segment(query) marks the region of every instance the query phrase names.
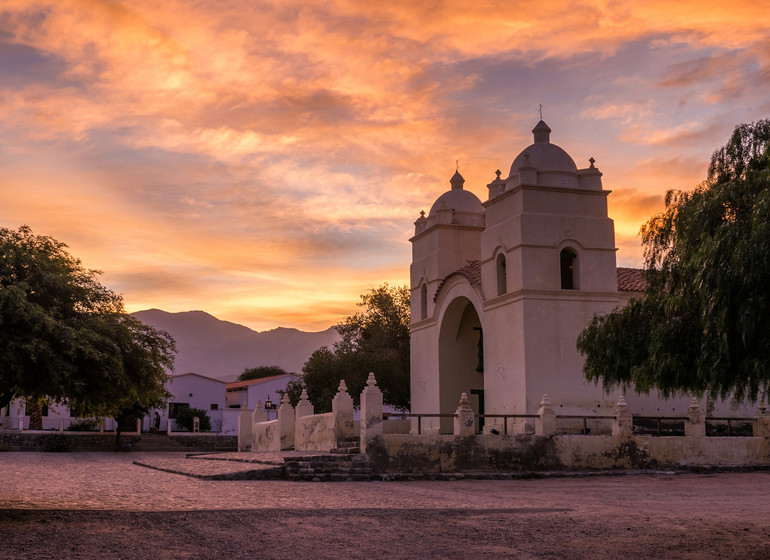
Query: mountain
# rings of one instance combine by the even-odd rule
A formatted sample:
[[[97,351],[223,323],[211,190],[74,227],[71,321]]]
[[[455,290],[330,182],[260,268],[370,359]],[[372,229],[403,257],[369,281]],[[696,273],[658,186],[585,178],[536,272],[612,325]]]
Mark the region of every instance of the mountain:
[[[300,373],[304,363],[314,351],[323,346],[330,346],[340,338],[333,327],[321,332],[306,332],[289,328],[281,328],[260,332],[254,331],[242,325],[220,320],[202,311],[171,313],[156,309],[135,312],[131,315],[146,324],[169,333],[176,341],[177,349],[175,373],[191,372],[228,381],[234,380],[245,368],[263,365],[277,365],[290,372]]]

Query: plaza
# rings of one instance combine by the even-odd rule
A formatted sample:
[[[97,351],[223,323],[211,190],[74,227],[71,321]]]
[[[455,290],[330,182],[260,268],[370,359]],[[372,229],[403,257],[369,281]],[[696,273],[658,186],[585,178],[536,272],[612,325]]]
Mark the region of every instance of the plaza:
[[[135,466],[133,460],[184,460],[184,454],[160,453],[3,453],[0,457],[3,475],[0,480],[0,558],[303,558],[516,558],[531,559],[624,558],[709,558],[762,559],[770,557],[770,472],[761,471],[699,474],[667,472],[502,480],[367,482],[208,481]]]

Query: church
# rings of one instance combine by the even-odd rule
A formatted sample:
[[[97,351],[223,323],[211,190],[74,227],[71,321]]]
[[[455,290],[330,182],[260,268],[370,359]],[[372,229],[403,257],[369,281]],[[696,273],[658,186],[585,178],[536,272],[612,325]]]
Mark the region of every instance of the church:
[[[498,170],[488,186],[488,199],[483,202],[464,187],[464,180],[458,170],[450,180],[451,188],[437,199],[427,215],[421,211],[412,239],[411,290],[411,401],[414,414],[454,413],[461,393],[468,393],[472,408],[479,414],[535,414],[544,394],[549,395],[558,414],[613,414],[618,395],[604,396],[601,386],[585,381],[582,371],[583,359],[576,349],[576,338],[595,314],[608,313],[644,290],[641,270],[617,268],[613,220],[608,217],[607,200],[611,191],[603,189],[602,174],[591,157],[580,170],[570,155],[550,140],[551,130],[541,119],[532,131],[533,142],[516,156],[506,177]],[[629,405],[635,413],[664,414],[686,411],[689,398],[662,408],[657,398],[629,395]],[[451,432],[451,418],[425,419],[430,431]],[[485,418],[477,428],[488,432],[496,424],[495,418]]]

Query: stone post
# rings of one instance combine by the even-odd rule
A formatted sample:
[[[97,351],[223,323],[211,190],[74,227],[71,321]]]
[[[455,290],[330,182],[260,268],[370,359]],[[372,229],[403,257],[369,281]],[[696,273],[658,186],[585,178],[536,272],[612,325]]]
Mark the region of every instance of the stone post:
[[[246,408],[242,408],[238,418],[238,451],[242,452],[252,448],[253,444],[253,435],[250,411]]]
[[[295,409],[291,406],[288,394],[284,393],[281,404],[278,410],[278,421],[280,437],[280,450],[287,449],[294,447],[295,435]]]
[[[475,423],[474,412],[470,405],[467,394],[463,392],[460,399],[458,408],[456,410],[456,416],[454,420],[454,435],[459,436],[471,436],[475,434]]]
[[[256,403],[255,408],[252,414],[252,423],[257,424],[255,423],[267,422],[267,411],[263,407],[262,401],[258,400]]]
[[[99,423],[99,433],[102,434],[104,433],[105,429],[105,421],[104,417],[101,417]]]
[[[295,414],[296,418],[298,418],[306,416],[310,416],[314,414],[314,407],[309,400],[306,389],[303,388],[300,399],[295,410]]]
[[[339,443],[350,437],[354,437],[353,404],[352,398],[347,392],[347,388],[344,379],[340,381],[338,392],[332,400],[332,411],[334,415],[334,427],[336,442]]]
[[[196,416],[197,417],[193,417],[193,433],[197,433],[200,432],[200,418]]]
[[[137,435],[140,435],[142,431],[142,419],[140,418],[136,418],[136,431]]]
[[[753,428],[753,437],[763,437],[770,440],[770,412],[764,398],[759,404],[755,422]]]
[[[538,411],[539,417],[535,422],[535,434],[541,436],[551,436],[556,434],[556,415],[549,398],[547,394],[544,394],[541,400],[540,406]]]
[[[706,435],[705,417],[699,406],[697,399],[693,397],[688,410],[688,420],[685,424],[685,436],[692,437],[705,437]]]
[[[381,390],[377,387],[374,373],[370,371],[367,381],[367,385],[364,389],[361,395],[360,445],[361,452],[365,454],[367,445],[370,440],[383,433],[383,398]]]
[[[622,438],[631,438],[633,431],[633,421],[631,413],[627,410],[627,404],[624,397],[621,395],[618,400],[616,407],[616,417],[612,427],[612,435],[621,437]]]
[[[58,433],[63,433],[64,431],[64,418],[59,418]],[[1,425],[0,428],[1,430]]]

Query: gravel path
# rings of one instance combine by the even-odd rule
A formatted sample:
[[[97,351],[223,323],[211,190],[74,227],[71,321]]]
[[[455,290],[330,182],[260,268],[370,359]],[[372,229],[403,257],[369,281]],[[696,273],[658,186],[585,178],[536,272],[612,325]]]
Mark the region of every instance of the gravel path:
[[[499,481],[319,483],[272,481],[207,481],[144,468],[130,463],[137,459],[180,459],[179,454],[39,453],[1,453],[0,458],[0,559],[134,558],[169,559],[186,558],[491,558],[556,559],[609,558],[770,559],[770,473],[674,474]]]

